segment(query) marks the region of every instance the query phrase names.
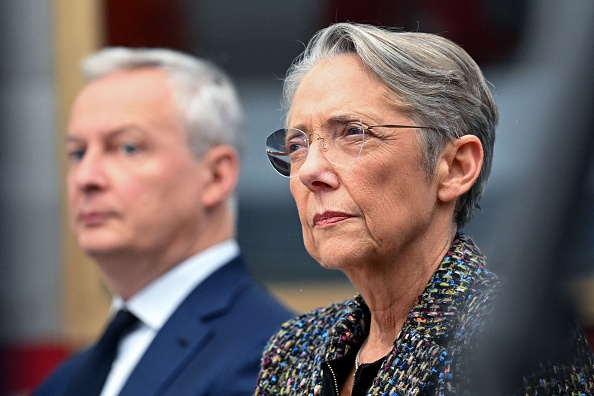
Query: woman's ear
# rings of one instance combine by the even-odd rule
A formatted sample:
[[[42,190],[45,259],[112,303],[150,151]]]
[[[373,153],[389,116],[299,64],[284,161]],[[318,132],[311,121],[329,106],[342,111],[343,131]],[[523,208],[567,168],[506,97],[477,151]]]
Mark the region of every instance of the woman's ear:
[[[478,137],[474,135],[464,135],[448,144],[442,153],[438,169],[439,182],[437,194],[438,199],[443,202],[450,202],[456,199],[468,191],[472,186],[478,177],[483,164],[483,152],[482,145]]]
[[[206,174],[202,199],[203,205],[207,208],[213,207],[229,198],[235,189],[239,175],[239,160],[237,152],[231,146],[221,145],[212,148],[207,152],[202,160]]]

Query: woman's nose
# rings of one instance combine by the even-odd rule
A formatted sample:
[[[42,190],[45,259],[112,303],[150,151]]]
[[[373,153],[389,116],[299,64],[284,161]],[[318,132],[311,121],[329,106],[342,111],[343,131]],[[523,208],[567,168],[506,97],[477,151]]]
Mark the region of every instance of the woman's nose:
[[[321,186],[334,186],[336,178],[334,175],[332,163],[328,160],[325,154],[327,147],[324,139],[315,134],[311,138],[308,153],[305,159],[298,170],[298,176],[303,184],[312,190],[320,187]]]

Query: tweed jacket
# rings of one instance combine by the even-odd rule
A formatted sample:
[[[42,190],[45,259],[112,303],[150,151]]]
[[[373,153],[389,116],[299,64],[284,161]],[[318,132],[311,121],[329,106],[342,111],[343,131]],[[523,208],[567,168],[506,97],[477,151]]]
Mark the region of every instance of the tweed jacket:
[[[484,257],[468,236],[458,233],[449,250],[405,321],[391,351],[386,357],[368,392],[369,395],[456,395],[469,394],[469,378],[466,357],[471,353],[486,317],[501,285],[498,277],[485,269]],[[333,385],[324,380],[327,362],[356,353],[367,336],[371,314],[361,296],[357,295],[351,300],[315,310],[289,321],[271,338],[264,352],[255,396],[274,395],[317,395],[332,394]],[[543,387],[543,378],[537,375],[524,381],[522,394],[548,395],[563,394],[590,394],[594,366],[590,358],[585,369],[571,367],[572,375],[563,376],[557,372],[544,374],[546,384],[556,383],[560,389],[576,389],[575,393],[537,391]],[[581,344],[591,358],[587,342],[582,339]]]

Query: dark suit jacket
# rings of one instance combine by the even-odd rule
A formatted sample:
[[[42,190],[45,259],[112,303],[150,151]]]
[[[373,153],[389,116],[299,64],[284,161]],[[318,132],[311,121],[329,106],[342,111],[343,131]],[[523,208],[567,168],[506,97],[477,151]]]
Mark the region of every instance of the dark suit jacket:
[[[255,282],[248,273],[241,258],[236,258],[218,270],[200,284],[177,309],[156,336],[135,368],[121,391],[121,395],[173,395],[177,396],[186,395],[215,396],[230,395],[253,395],[259,368],[260,358],[266,342],[282,323],[294,314],[283,307]],[[73,374],[87,356],[88,350],[75,355],[64,364],[33,394],[37,396],[62,395]]]

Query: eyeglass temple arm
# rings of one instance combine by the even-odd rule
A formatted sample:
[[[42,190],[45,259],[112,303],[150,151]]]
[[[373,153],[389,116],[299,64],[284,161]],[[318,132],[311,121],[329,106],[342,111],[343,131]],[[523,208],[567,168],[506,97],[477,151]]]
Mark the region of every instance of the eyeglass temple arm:
[[[284,152],[272,151],[270,149],[266,149],[266,153],[271,155],[282,156],[287,156],[288,154]]]

